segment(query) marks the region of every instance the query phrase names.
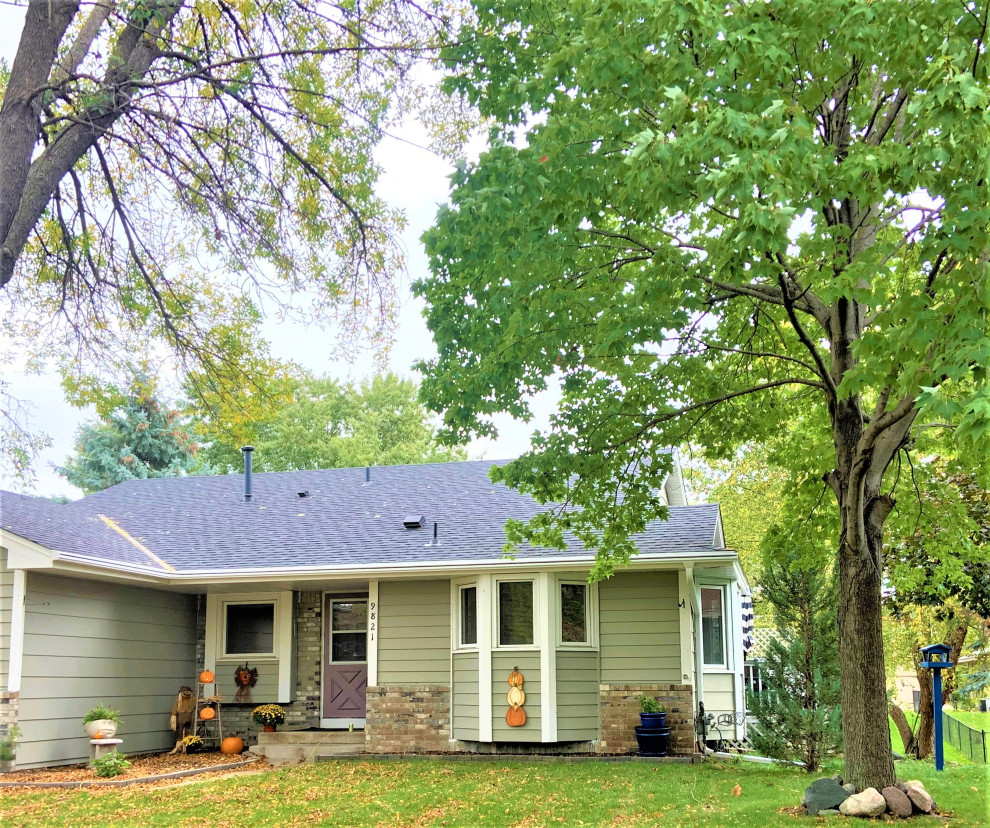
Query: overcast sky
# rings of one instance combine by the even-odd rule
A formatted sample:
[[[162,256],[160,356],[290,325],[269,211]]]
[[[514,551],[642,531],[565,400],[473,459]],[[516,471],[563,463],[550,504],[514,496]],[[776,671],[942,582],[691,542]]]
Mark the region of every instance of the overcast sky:
[[[423,304],[412,297],[409,284],[427,273],[427,262],[419,237],[431,225],[438,205],[446,199],[450,164],[413,145],[426,143],[415,124],[400,133],[404,141],[386,139],[379,149],[378,159],[385,171],[379,191],[388,202],[406,212],[408,225],[402,239],[408,255],[408,271],[400,290],[402,302],[396,339],[389,361],[389,369],[405,376],[414,376],[411,364],[436,352],[422,316]],[[32,405],[32,427],[51,436],[54,445],[40,459],[33,493],[44,495],[61,494],[76,498],[81,494],[54,471],[54,466],[63,462],[72,449],[74,433],[80,422],[93,416],[89,411],[74,409],[65,402],[56,375],[29,376],[13,374],[6,377],[12,382],[14,396]],[[332,334],[295,325],[268,322],[264,326],[276,356],[301,363],[312,371],[345,380],[361,380],[375,370],[370,354],[349,363],[331,358]],[[510,458],[528,449],[530,436],[538,425],[546,423],[557,395],[550,392],[535,402],[536,419],[530,424],[499,418],[500,439],[479,441],[469,446],[470,457]],[[0,55],[10,63],[15,53],[24,10],[0,4]],[[0,475],[0,488],[14,488],[14,481]]]

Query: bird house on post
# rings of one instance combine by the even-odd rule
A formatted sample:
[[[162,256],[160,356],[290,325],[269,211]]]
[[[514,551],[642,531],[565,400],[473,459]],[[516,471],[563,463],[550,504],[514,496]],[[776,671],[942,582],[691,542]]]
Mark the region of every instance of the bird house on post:
[[[933,644],[919,648],[924,658],[920,663],[921,667],[932,670],[933,674],[934,755],[936,770],[940,771],[944,770],[942,705],[942,682],[941,671],[955,666],[948,660],[951,648],[943,644]]]

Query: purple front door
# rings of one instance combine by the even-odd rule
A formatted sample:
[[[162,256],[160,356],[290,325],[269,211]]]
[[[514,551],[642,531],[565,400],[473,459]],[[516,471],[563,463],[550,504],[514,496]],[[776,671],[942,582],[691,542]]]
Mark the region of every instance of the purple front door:
[[[344,598],[327,595],[325,610],[323,712],[322,717],[326,726],[346,726],[352,723],[362,725],[366,715],[367,659],[367,631],[368,605],[367,598]]]

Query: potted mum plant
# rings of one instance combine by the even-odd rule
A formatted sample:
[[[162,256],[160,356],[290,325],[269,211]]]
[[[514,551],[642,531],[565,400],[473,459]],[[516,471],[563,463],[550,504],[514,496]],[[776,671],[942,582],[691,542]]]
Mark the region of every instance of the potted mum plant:
[[[658,699],[645,696],[640,696],[639,701],[641,709],[640,715],[641,725],[645,728],[653,729],[665,727],[667,714],[666,709]]]
[[[101,704],[93,708],[84,715],[83,722],[85,732],[90,739],[106,739],[113,738],[116,733],[121,722],[119,712]]]
[[[255,723],[262,726],[263,732],[272,732],[276,731],[277,726],[283,724],[286,718],[285,710],[277,704],[266,704],[256,707],[252,712],[252,718]]]

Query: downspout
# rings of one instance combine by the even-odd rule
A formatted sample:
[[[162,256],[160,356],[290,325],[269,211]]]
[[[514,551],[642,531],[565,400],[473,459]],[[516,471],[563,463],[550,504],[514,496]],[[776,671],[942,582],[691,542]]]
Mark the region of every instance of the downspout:
[[[704,697],[703,646],[701,623],[701,609],[693,574],[693,564],[685,563],[687,585],[691,601],[695,642],[695,684],[697,704],[703,703]],[[696,704],[695,714],[699,709]]]

